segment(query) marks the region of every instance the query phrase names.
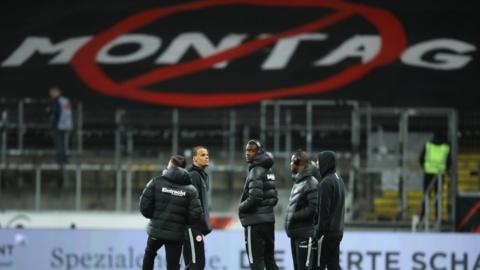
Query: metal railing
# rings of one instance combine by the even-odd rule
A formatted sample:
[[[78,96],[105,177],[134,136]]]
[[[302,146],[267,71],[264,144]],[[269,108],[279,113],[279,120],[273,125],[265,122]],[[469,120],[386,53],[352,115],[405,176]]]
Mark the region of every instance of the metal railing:
[[[44,173],[49,172],[59,172],[63,174],[62,179],[64,181],[68,179],[67,174],[74,175],[74,210],[82,210],[82,189],[84,178],[84,173],[89,172],[110,172],[115,174],[115,200],[114,207],[115,211],[132,211],[132,181],[134,172],[144,172],[159,173],[165,168],[161,165],[148,163],[143,164],[135,163],[109,164],[89,164],[85,163],[79,164],[65,164],[62,171],[57,164],[14,164],[0,165],[0,170],[6,171],[7,170],[21,172],[34,172],[34,210],[39,211],[45,209],[42,205],[43,197],[42,193],[43,177]],[[209,170],[211,174],[218,172],[244,172],[245,167],[241,166],[230,167],[219,165]],[[2,186],[2,178],[0,178],[0,187]],[[0,199],[2,195],[2,189],[0,188]]]
[[[388,117],[389,123],[394,129],[393,133],[397,134],[396,144],[393,148],[396,161],[396,164],[391,164],[391,168],[383,167],[381,162],[377,162],[380,169],[385,170],[389,169],[396,174],[398,174],[398,191],[399,211],[398,216],[403,220],[407,220],[408,207],[407,206],[407,185],[409,182],[409,175],[412,171],[412,161],[411,154],[415,152],[408,148],[411,147],[411,143],[416,142],[411,138],[412,126],[413,121],[422,117],[430,117],[433,119],[441,119],[442,124],[441,128],[445,130],[450,144],[451,161],[449,191],[449,205],[451,209],[449,219],[450,222],[455,220],[455,199],[457,192],[457,162],[458,140],[457,136],[458,132],[458,117],[457,113],[454,109],[446,108],[378,108],[369,107],[358,109],[358,113],[365,118],[367,145],[366,153],[367,161],[366,167],[374,169],[369,163],[374,156],[374,148],[377,142],[372,141],[372,130],[374,126],[373,117],[382,118]],[[414,158],[413,161],[418,162],[418,158]],[[396,127],[392,124],[398,123]],[[419,149],[418,150],[416,157],[418,157]]]
[[[366,211],[358,201],[363,199],[355,194],[363,182],[359,182],[360,172],[373,171],[380,168],[370,166],[369,161],[373,155],[373,133],[374,124],[373,117],[382,116],[396,116],[391,124],[398,127],[397,152],[395,167],[400,177],[399,194],[400,216],[405,222],[407,212],[405,182],[408,178],[407,155],[410,132],[409,121],[420,115],[433,116],[447,116],[448,120],[444,125],[448,130],[452,148],[452,160],[456,159],[457,143],[456,138],[458,122],[455,110],[444,108],[375,108],[363,103],[351,101],[307,100],[277,100],[275,101],[263,101],[258,108],[249,108],[248,112],[242,108],[223,109],[215,111],[219,115],[212,115],[208,120],[223,132],[215,135],[215,147],[220,148],[223,154],[211,153],[213,159],[217,158],[225,171],[235,171],[243,154],[243,143],[252,137],[259,137],[280,161],[276,163],[277,170],[284,179],[290,178],[289,165],[291,152],[301,145],[306,151],[313,152],[332,147],[323,137],[325,133],[341,142],[333,145],[333,151],[340,144],[343,148],[340,153],[344,161],[339,169],[347,182],[347,221],[355,219],[355,212]],[[89,124],[93,115],[80,103],[75,103],[75,129],[70,153],[79,157],[73,164],[68,164],[64,170],[75,175],[75,210],[82,204],[82,180],[84,172],[95,171],[107,171],[114,174],[115,190],[115,207],[117,211],[128,210],[132,197],[122,190],[131,190],[131,167],[142,162],[156,163],[172,153],[176,153],[192,146],[183,142],[182,135],[186,129],[203,128],[187,117],[196,117],[196,112],[190,113],[186,110],[175,108],[158,110],[164,117],[150,118],[153,126],[144,126],[141,113],[138,120],[134,116],[136,112],[119,109],[101,117],[108,120],[109,144],[108,152],[102,153],[107,160],[104,165],[93,164],[89,157],[95,158],[99,155],[88,146],[89,134],[96,132]],[[56,165],[43,160],[23,166],[10,157],[14,155],[27,156],[35,152],[27,148],[25,134],[32,128],[41,128],[48,132],[49,124],[39,125],[25,121],[26,110],[36,101],[30,99],[22,99],[14,106],[2,110],[0,126],[1,139],[0,168],[8,170],[16,166],[22,170],[34,172],[35,183],[42,182],[42,175],[45,171],[56,170]],[[143,160],[137,160],[143,133],[152,132],[152,128],[156,132],[153,136],[161,137],[161,141],[149,148],[162,148],[163,156],[149,157]],[[456,162],[452,162],[450,184],[452,215],[454,215],[455,203],[453,198],[456,193]],[[41,209],[41,188],[35,191],[35,209]],[[229,190],[233,191],[233,177],[229,179]],[[291,181],[284,181],[282,188],[289,188]],[[325,117],[336,111],[341,113],[333,114],[333,118]],[[252,121],[252,117],[258,117],[260,122]],[[343,132],[340,138],[335,137],[338,132]],[[220,120],[227,124],[218,124]],[[39,151],[45,153],[45,148]],[[373,197],[365,200],[372,201]],[[2,175],[0,171],[0,183]]]
[[[422,228],[426,232],[433,230],[439,231],[441,229],[442,221],[442,197],[443,189],[442,187],[443,183],[443,179],[442,174],[436,174],[426,189],[422,198],[422,207],[424,207],[423,217],[421,217],[417,226],[418,228]],[[433,204],[436,210],[433,224],[430,223],[430,215],[432,208]],[[435,196],[433,198],[432,202],[430,196],[434,190],[436,186]]]

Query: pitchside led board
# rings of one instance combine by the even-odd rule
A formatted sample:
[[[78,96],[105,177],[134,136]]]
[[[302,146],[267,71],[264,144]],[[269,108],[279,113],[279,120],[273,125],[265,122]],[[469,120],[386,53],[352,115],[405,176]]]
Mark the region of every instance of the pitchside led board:
[[[31,269],[42,270],[55,269],[76,270],[99,269],[141,269],[146,233],[140,230],[8,230],[0,230],[0,270],[22,270]],[[344,270],[474,270],[480,269],[480,235],[475,234],[431,233],[357,232],[347,232],[341,245],[341,265]],[[243,231],[214,231],[206,240],[206,270],[241,270],[248,269],[248,259],[245,252]],[[280,269],[293,269],[289,241],[284,232],[276,232],[276,260]],[[155,269],[166,269],[163,248],[156,262]]]
[[[368,101],[377,106],[425,106],[473,108],[480,99],[478,74],[480,39],[478,13],[473,1],[366,1],[257,0],[149,1],[109,0],[100,2],[89,0],[67,1],[31,1],[2,2],[0,21],[2,40],[0,48],[0,73],[1,97],[45,97],[47,89],[53,85],[59,85],[69,97],[84,101],[84,106],[172,106],[205,108],[254,104],[265,99],[295,98],[328,99],[351,99]]]

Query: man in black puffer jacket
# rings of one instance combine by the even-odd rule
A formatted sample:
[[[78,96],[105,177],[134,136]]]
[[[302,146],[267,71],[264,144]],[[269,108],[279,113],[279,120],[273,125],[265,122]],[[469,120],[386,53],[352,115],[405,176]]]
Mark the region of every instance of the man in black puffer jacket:
[[[275,177],[271,168],[273,165],[273,158],[270,153],[265,152],[260,142],[256,140],[249,140],[246,146],[246,160],[249,164],[249,172],[245,184],[239,207],[239,215],[242,225],[245,229],[245,236],[247,253],[250,266],[251,269],[259,270],[268,269],[266,270],[278,269],[274,257],[274,230],[275,218],[273,209],[278,201],[278,196],[275,185]]]
[[[203,211],[204,218],[200,220],[189,228],[186,233],[183,252],[185,264],[185,270],[196,270],[198,269],[203,270],[205,267],[205,258],[204,237],[211,232],[212,228],[210,221],[208,195],[209,185],[209,176],[205,170],[209,163],[209,154],[207,149],[202,146],[197,146],[193,148],[192,165],[188,170],[193,184],[198,192]]]
[[[339,260],[339,255],[340,243],[343,237],[345,206],[345,188],[343,180],[336,172],[336,165],[334,152],[330,151],[324,151],[319,153],[317,164],[322,178],[319,184],[318,216],[315,234],[316,238],[320,239],[321,246],[320,269],[325,269],[326,266],[328,270],[340,269]]]
[[[184,236],[187,225],[195,223],[202,218],[202,211],[197,191],[191,183],[189,173],[184,169],[185,165],[185,157],[178,155],[174,155],[170,160],[167,168],[160,177],[156,177],[149,181],[144,189],[140,198],[140,211],[145,217],[150,219],[147,231],[149,235],[143,261],[143,269],[153,269],[155,257],[159,248],[165,244],[166,250],[167,270],[180,269],[180,258]]]
[[[315,258],[316,246],[312,238],[314,229],[315,219],[317,208],[318,191],[317,190],[318,182],[314,175],[317,169],[310,163],[310,159],[307,153],[301,150],[299,150],[291,156],[291,170],[293,174],[294,185],[293,185],[286,214],[285,225],[286,232],[291,241],[291,247],[294,266],[294,270],[303,269],[316,269],[316,262],[312,262],[312,258]]]

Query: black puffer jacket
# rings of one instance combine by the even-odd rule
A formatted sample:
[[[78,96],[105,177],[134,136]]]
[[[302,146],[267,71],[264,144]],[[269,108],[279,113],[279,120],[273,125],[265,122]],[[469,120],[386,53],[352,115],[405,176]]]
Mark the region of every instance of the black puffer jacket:
[[[318,206],[319,212],[316,228],[316,236],[319,237],[322,235],[333,236],[343,236],[344,226],[345,202],[345,188],[343,180],[336,173],[336,165],[334,152],[328,151],[324,151],[319,154],[319,158],[320,172],[322,179],[319,184]]]
[[[190,177],[188,173],[185,169],[176,167],[165,170],[162,176],[154,178],[148,182],[140,198],[140,211],[145,217],[150,219],[147,231],[150,236],[163,239],[178,241],[183,240],[185,231],[187,225],[195,223],[202,218],[202,211],[198,194],[195,188],[191,183]]]
[[[285,222],[285,227],[288,237],[298,239],[307,239],[313,235],[314,226],[317,209],[318,191],[317,189],[318,185],[318,181],[314,176],[316,168],[309,164],[302,172],[295,175],[294,178],[295,183],[293,185],[289,200]]]
[[[192,181],[192,183],[197,190],[198,191],[201,204],[203,211],[203,218],[196,223],[192,225],[192,228],[199,231],[204,235],[206,235],[210,233],[212,229],[212,226],[210,222],[209,205],[208,199],[209,181],[209,177],[207,173],[202,169],[196,166],[192,165],[188,170]]]
[[[239,215],[241,223],[244,226],[265,223],[275,223],[274,208],[278,201],[278,194],[276,188],[275,177],[272,170],[273,162],[273,156],[269,153],[258,153],[255,157],[251,164],[249,165],[249,169],[239,207]]]

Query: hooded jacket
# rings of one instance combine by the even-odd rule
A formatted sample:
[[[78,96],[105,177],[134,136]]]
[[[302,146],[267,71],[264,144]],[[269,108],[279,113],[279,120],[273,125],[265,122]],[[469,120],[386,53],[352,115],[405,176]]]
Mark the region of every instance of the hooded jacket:
[[[249,171],[245,183],[244,188],[239,207],[239,216],[241,223],[244,227],[246,226],[264,223],[275,223],[274,208],[278,201],[278,196],[275,181],[275,177],[272,170],[273,162],[273,156],[269,153],[262,152],[257,154],[249,166]]]
[[[210,221],[210,215],[208,199],[209,181],[209,177],[205,170],[193,165],[188,169],[188,170],[193,184],[199,194],[200,201],[203,211],[203,218],[191,226],[194,229],[200,231],[204,236],[211,232],[212,228]]]
[[[298,239],[307,239],[312,236],[314,228],[315,218],[317,209],[318,191],[318,180],[314,177],[316,169],[313,165],[309,165],[302,171],[294,176],[294,184],[292,188],[287,209],[285,223],[285,227],[288,237]]]
[[[345,207],[345,187],[342,178],[336,174],[336,165],[334,152],[329,151],[325,151],[319,153],[319,164],[320,174],[322,178],[319,183],[318,198],[318,213],[316,228],[316,236],[319,237],[322,235],[331,236],[343,236]]]
[[[156,238],[177,241],[182,241],[187,225],[195,223],[202,218],[202,211],[198,194],[195,188],[191,183],[190,177],[187,171],[182,168],[176,167],[165,170],[162,176],[151,179],[147,184],[141,195],[139,206],[141,212],[145,217],[150,219],[147,231],[149,235]]]

